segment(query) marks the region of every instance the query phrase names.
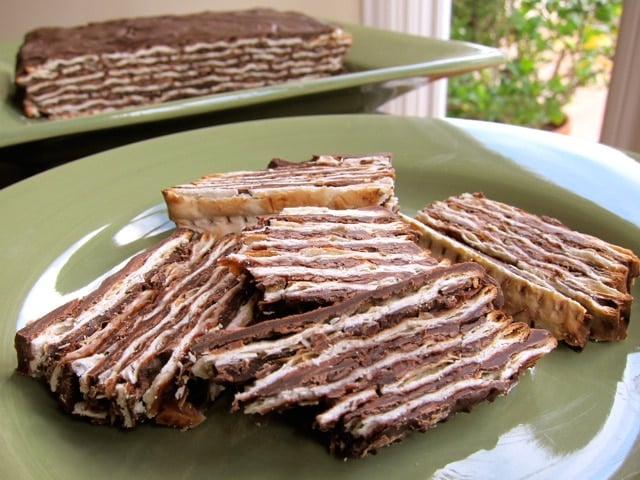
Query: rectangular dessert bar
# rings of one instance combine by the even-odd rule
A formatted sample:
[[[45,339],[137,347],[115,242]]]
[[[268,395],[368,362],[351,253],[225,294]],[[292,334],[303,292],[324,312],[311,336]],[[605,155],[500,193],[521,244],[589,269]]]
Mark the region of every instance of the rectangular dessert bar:
[[[575,231],[553,218],[533,214],[513,206],[487,198],[479,193],[465,193],[432,203],[417,213],[417,228],[421,230],[424,244],[434,255],[456,261],[475,261],[483,265],[501,284],[505,297],[505,310],[517,319],[550,331],[559,339],[578,349],[583,348],[589,339],[608,341],[626,339],[632,301],[630,286],[640,272],[640,259],[630,250],[607,242],[593,236]]]
[[[214,12],[119,19],[73,27],[44,27],[28,32],[18,53],[15,80],[27,117],[64,118],[223,92],[259,87],[296,80],[301,81],[344,72],[344,58],[352,42],[352,36],[339,27],[296,12],[281,12],[265,8],[240,11]]]
[[[372,207],[357,209],[333,210],[323,207],[299,207],[285,209],[278,215],[262,217],[257,225],[246,228],[241,232],[239,249],[220,260],[233,271],[247,271],[261,293],[260,305],[263,312],[294,308],[300,310],[307,304],[312,308],[337,302],[351,296],[357,291],[372,291],[382,286],[408,278],[419,272],[431,269],[439,263],[430,253],[417,244],[418,233],[396,214],[383,207]]]
[[[273,159],[266,169],[251,171],[237,171],[208,174],[188,184],[177,185],[163,190],[169,216],[178,226],[223,235],[230,232],[236,232],[255,222],[257,216],[277,213],[286,207],[319,206],[334,209],[342,209],[381,206],[397,211],[398,203],[395,194],[395,172],[390,154],[384,153],[361,155],[316,155],[308,161],[292,162],[281,159]]]
[[[124,268],[110,276],[95,290],[83,298],[73,300],[19,330],[15,337],[19,373],[40,379],[45,382],[67,412],[94,422],[122,426],[128,428],[149,420],[182,428],[193,427],[205,419],[198,406],[190,403],[190,389],[200,387],[190,382],[189,353],[193,339],[213,328],[220,328],[229,323],[243,323],[243,306],[248,300],[242,279],[229,273],[228,269],[218,265],[218,259],[234,248],[233,238],[219,241],[209,235],[180,228],[166,239],[132,258]]]

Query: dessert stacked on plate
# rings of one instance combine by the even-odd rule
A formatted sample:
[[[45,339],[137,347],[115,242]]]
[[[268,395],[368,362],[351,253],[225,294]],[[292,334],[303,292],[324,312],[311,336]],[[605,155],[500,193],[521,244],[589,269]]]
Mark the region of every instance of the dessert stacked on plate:
[[[640,270],[640,261],[631,251],[568,229],[556,220],[540,217],[473,193],[427,205],[414,220],[398,213],[394,171],[389,154],[320,155],[302,163],[274,160],[263,170],[209,174],[189,184],[167,188],[163,193],[170,217],[178,226],[170,236],[136,256],[89,295],[66,303],[17,332],[18,372],[44,380],[67,412],[101,423],[132,427],[147,421],[188,429],[204,421],[207,406],[219,395],[232,395],[232,410],[258,415],[302,407],[312,412],[312,427],[326,433],[330,450],[339,456],[360,457],[400,440],[413,431],[426,431],[458,412],[508,393],[521,374],[563,341],[575,349],[584,348],[587,338],[614,340],[624,339],[630,308],[629,286]]]

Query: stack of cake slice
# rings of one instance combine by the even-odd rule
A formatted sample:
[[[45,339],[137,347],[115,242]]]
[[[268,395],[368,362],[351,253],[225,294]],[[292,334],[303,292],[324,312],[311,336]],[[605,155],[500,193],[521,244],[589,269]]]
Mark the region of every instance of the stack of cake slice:
[[[328,436],[330,448],[337,456],[360,457],[402,439],[412,431],[426,431],[455,414],[507,393],[523,372],[558,345],[551,333],[514,320],[503,309],[502,288],[480,263],[472,262],[453,263],[435,257],[419,243],[425,227],[398,214],[394,185],[395,174],[388,154],[364,155],[321,155],[299,164],[276,159],[264,170],[221,173],[163,191],[171,217],[179,226],[169,237],[138,254],[87,296],[69,302],[17,331],[15,339],[19,373],[43,380],[67,412],[97,422],[130,428],[147,421],[182,428],[194,427],[204,420],[207,406],[225,389],[233,396],[233,409],[250,414],[263,414],[295,408],[313,408],[313,425]]]
[[[537,215],[488,198],[479,193],[466,193],[431,203],[418,213],[416,225],[423,235],[423,243],[434,255],[456,261],[475,261],[483,265],[501,285],[505,296],[505,310],[517,319],[550,331],[557,338],[578,349],[583,348],[589,339],[609,341],[625,339],[633,297],[629,294],[631,284],[640,273],[640,259],[630,250],[612,244],[590,235],[574,231],[556,219]]]
[[[217,239],[211,234],[182,229],[138,256],[87,297],[71,302],[16,332],[19,372],[44,379],[69,412],[97,421],[130,427],[148,420],[179,427],[191,427],[205,419],[202,411],[221,388],[236,391],[234,406],[252,414],[316,404],[321,411],[316,418],[317,428],[329,432],[331,448],[338,455],[361,456],[405,437],[410,431],[428,429],[456,412],[508,392],[520,373],[556,346],[555,339],[546,332],[513,322],[500,310],[501,290],[481,266],[471,263],[452,265],[436,261],[417,245],[415,231],[390,210],[378,207],[337,211],[324,208],[296,208],[262,218],[253,228]],[[299,294],[304,290],[312,292],[308,299]]]
[[[27,33],[18,55],[15,80],[23,99],[26,116],[59,118],[90,114],[127,107],[154,104],[171,100],[323,77],[344,71],[344,57],[352,42],[351,36],[339,27],[296,12],[280,12],[268,9],[255,9],[243,11],[216,12],[121,19],[67,28],[40,28]]]
[[[405,438],[412,431],[426,431],[459,411],[468,411],[475,405],[507,393],[522,372],[555,347],[557,342],[547,331],[531,329],[524,323],[514,322],[500,310],[502,299],[499,287],[478,263],[437,264],[409,240],[379,251],[377,245],[384,245],[384,229],[379,225],[368,225],[376,216],[370,210],[338,212],[293,209],[269,220],[254,231],[241,235],[243,245],[223,261],[237,271],[247,273],[272,301],[286,299],[287,306],[299,300],[299,290],[308,288],[321,307],[303,308],[301,313],[270,317],[244,328],[213,331],[199,338],[193,347],[197,359],[193,371],[196,376],[241,390],[234,397],[234,407],[252,415],[315,405],[315,427],[328,433],[331,452],[339,456],[360,457]],[[339,300],[332,286],[336,277],[341,280]],[[294,239],[279,247],[277,240],[285,237]]]
[[[20,373],[44,380],[68,412],[88,418],[97,423],[107,423],[131,427],[152,417],[158,423],[182,427],[195,426],[205,418],[189,400],[207,393],[200,391],[190,392],[191,387],[200,390],[192,381],[188,368],[191,345],[195,338],[215,328],[223,328],[229,324],[244,324],[250,316],[251,294],[243,277],[230,274],[227,268],[219,265],[218,260],[236,247],[233,237],[219,241],[210,235],[179,229],[168,238],[133,258],[123,269],[109,277],[91,294],[68,303],[23,328],[17,332],[15,342]]]

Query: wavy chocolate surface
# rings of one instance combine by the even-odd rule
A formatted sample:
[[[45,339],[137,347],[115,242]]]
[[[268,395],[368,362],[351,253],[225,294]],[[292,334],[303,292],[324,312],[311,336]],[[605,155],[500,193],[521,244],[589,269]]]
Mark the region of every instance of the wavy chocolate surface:
[[[73,58],[88,51],[94,54],[133,51],[158,45],[187,47],[195,44],[221,40],[231,41],[235,39],[249,37],[286,38],[292,36],[313,36],[334,31],[334,26],[297,12],[281,12],[270,9],[263,8],[240,11],[214,12],[208,11],[184,15],[167,15],[117,19],[72,27],[47,27],[39,28],[27,33],[24,50],[22,56],[26,64],[37,63],[53,58]]]
[[[70,302],[17,332],[18,371],[27,375],[42,378],[69,412],[88,417],[99,423],[114,423],[129,427],[159,415],[167,415],[162,409],[174,407],[163,403],[167,394],[186,404],[189,374],[185,369],[189,362],[189,349],[194,338],[206,331],[232,323],[241,324],[247,320],[245,305],[251,301],[244,284],[246,278],[233,275],[224,267],[218,265],[217,260],[234,248],[233,237],[220,242],[208,235],[201,235],[188,230],[177,230],[173,235],[150,250],[136,256],[120,271],[111,276],[97,289],[86,297]],[[200,413],[183,412],[187,427],[205,419]]]
[[[428,229],[423,232],[444,254],[453,257],[457,255],[468,260],[469,254],[465,247],[481,253],[475,259],[495,270],[500,270],[503,277],[522,287],[538,291],[538,297],[555,300],[538,302],[533,295],[528,305],[518,305],[519,309],[525,308],[524,313],[532,324],[546,317],[555,318],[554,312],[571,310],[576,313],[569,316],[570,320],[579,316],[580,309],[584,310],[586,334],[578,332],[577,328],[569,327],[571,334],[564,339],[572,340],[571,335],[576,335],[574,346],[584,347],[587,335],[596,340],[620,340],[626,337],[632,299],[628,288],[640,272],[640,260],[633,252],[590,235],[574,231],[556,219],[535,215],[512,206],[489,199],[480,194],[465,193],[429,205],[417,214],[416,219],[437,233],[431,236]],[[438,233],[456,242],[445,245],[446,241],[438,238]],[[509,285],[503,281],[506,296]]]

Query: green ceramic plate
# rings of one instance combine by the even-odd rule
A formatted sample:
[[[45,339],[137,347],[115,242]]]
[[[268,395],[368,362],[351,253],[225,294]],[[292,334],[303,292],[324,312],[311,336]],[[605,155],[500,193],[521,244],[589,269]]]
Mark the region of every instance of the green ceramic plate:
[[[590,344],[581,354],[561,347],[540,361],[507,396],[458,416],[426,433],[417,434],[366,459],[345,461],[330,457],[324,446],[291,418],[277,417],[255,420],[227,412],[224,402],[213,407],[205,424],[189,432],[144,425],[130,432],[85,423],[64,415],[40,383],[13,374],[16,361],[12,342],[16,327],[82,291],[129,256],[166,235],[173,225],[167,220],[160,189],[210,172],[263,167],[274,155],[300,161],[315,153],[393,151],[397,173],[397,190],[403,211],[411,215],[429,201],[464,191],[482,191],[491,197],[559,218],[574,227],[640,252],[640,163],[618,150],[549,133],[479,122],[434,120],[362,115],[344,115],[278,119],[227,125],[168,136],[105,152],[43,173],[0,191],[1,254],[0,301],[3,313],[0,323],[0,478],[124,479],[129,478],[345,479],[564,478],[634,478],[640,471],[640,308],[634,304],[629,338],[621,343]],[[640,298],[638,284],[632,293]]]
[[[55,120],[27,119],[15,103],[13,81],[15,58],[20,42],[0,42],[0,147],[14,144],[66,135],[216,113],[223,114],[207,119],[209,125],[229,119],[238,120],[228,112],[242,109],[239,119],[247,119],[297,114],[326,113],[331,108],[337,113],[371,111],[386,101],[421,84],[416,78],[439,78],[498,64],[504,61],[504,55],[498,50],[470,43],[441,40],[403,34],[350,24],[343,27],[354,35],[353,46],[346,60],[347,74],[305,82],[298,82],[164,103],[160,105],[129,109],[79,118]]]

